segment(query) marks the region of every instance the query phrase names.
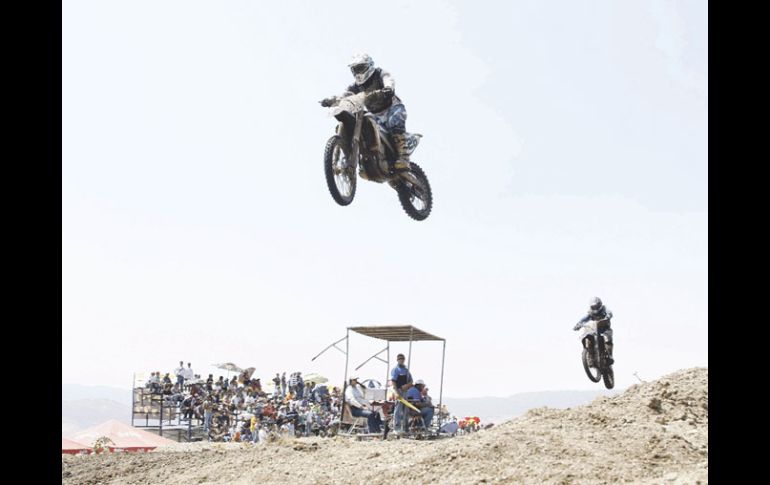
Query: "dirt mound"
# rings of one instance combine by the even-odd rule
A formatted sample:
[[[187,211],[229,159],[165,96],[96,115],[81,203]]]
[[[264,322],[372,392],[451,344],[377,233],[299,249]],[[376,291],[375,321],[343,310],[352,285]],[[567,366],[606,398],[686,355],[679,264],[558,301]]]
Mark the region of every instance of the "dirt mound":
[[[524,416],[480,432],[456,438],[431,441],[398,440],[359,442],[345,438],[284,440],[264,445],[197,443],[175,445],[147,454],[113,454],[93,456],[62,456],[62,484],[138,484],[142,483],[211,484],[293,483],[297,484],[362,483],[556,483],[664,483],[679,484],[708,483],[708,369],[694,368],[673,373],[656,381],[635,385],[619,396],[598,398],[588,405],[564,410],[541,408],[531,410]]]

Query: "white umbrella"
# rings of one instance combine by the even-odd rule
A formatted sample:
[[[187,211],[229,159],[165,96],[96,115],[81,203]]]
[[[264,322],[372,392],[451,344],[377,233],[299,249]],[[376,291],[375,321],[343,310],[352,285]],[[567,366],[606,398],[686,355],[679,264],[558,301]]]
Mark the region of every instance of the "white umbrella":
[[[228,371],[228,379],[229,377],[229,373],[230,371],[235,372],[243,372],[243,369],[242,369],[233,363],[231,362],[226,362],[228,363],[214,364],[213,365],[214,367]]]
[[[316,373],[312,373],[307,375],[304,377],[304,382],[314,382],[318,384],[329,382],[327,378]]]
[[[235,364],[231,362],[226,362],[228,363],[214,364],[214,366],[220,369],[227,370],[235,372],[242,372],[243,370]]]

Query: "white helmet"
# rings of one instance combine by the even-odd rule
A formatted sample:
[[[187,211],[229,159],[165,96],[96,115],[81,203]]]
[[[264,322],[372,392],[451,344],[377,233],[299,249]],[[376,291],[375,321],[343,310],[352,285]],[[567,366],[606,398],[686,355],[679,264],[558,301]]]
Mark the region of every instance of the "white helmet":
[[[593,297],[589,302],[589,310],[590,314],[594,317],[603,317],[606,311],[604,305],[599,297]]]
[[[589,302],[590,309],[595,311],[599,310],[602,306],[602,302],[600,298],[598,297],[592,297]]]
[[[348,65],[354,75],[356,84],[359,85],[363,84],[371,77],[375,70],[374,64],[372,58],[367,54],[363,53],[354,55],[351,61]]]

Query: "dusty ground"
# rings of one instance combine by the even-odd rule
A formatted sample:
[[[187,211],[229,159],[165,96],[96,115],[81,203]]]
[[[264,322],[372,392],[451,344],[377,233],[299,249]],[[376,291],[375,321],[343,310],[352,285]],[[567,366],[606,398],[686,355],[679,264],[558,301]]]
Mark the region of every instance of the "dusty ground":
[[[708,483],[708,369],[696,368],[677,372],[653,382],[633,386],[620,396],[598,398],[589,405],[564,410],[536,409],[519,418],[471,435],[433,441],[398,440],[359,442],[340,437],[332,439],[301,439],[264,445],[189,443],[145,454],[113,454],[80,456],[62,455],[62,484],[244,484],[267,483],[322,484],[368,483],[373,484],[438,483],[445,484],[496,483],[590,483],[687,484]]]

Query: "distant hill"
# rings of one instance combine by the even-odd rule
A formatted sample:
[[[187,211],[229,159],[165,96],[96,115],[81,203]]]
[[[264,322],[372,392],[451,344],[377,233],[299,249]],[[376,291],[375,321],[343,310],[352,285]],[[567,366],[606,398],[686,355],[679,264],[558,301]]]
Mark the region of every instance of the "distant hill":
[[[483,421],[499,423],[523,414],[530,409],[541,407],[547,407],[557,409],[563,409],[587,404],[600,396],[612,396],[618,394],[621,390],[598,389],[594,390],[579,391],[573,390],[518,393],[507,397],[453,398],[448,397],[444,398],[444,402],[452,415],[460,417],[467,416],[479,416]],[[438,402],[434,396],[434,403]]]
[[[108,420],[113,419],[130,424],[131,420],[131,405],[119,402],[109,399],[75,399],[77,400],[62,401],[62,436],[68,436],[78,431],[103,422]]]
[[[68,401],[84,399],[109,399],[124,404],[131,405],[131,388],[126,389],[106,386],[90,386],[75,384],[62,384],[62,401]]]
[[[115,419],[130,424],[131,400],[131,390],[105,386],[89,386],[74,384],[62,384],[62,436],[68,436],[78,431],[111,419]]]

